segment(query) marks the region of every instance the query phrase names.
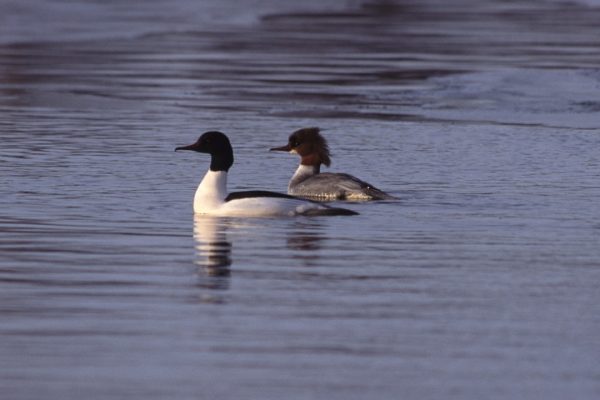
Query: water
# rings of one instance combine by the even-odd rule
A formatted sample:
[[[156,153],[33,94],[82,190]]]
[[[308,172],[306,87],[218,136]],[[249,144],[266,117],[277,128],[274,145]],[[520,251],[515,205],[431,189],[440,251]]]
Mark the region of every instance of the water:
[[[4,1],[0,6],[0,390],[7,399],[163,399],[246,398],[279,399],[449,398],[460,399],[502,398],[595,399],[600,395],[600,319],[598,315],[600,268],[600,116],[600,9],[596,2],[378,2],[306,1],[299,5],[263,0],[242,8],[235,2],[154,1],[138,5],[116,2]],[[205,155],[173,153],[174,147],[192,142],[205,130],[220,129],[230,135],[236,154],[229,188],[284,190],[297,162],[294,156],[266,151],[284,143],[293,129],[321,126],[333,150],[333,171],[348,171],[401,198],[399,202],[342,204],[361,213],[355,217],[276,219],[195,219],[190,208],[195,187],[209,163]]]

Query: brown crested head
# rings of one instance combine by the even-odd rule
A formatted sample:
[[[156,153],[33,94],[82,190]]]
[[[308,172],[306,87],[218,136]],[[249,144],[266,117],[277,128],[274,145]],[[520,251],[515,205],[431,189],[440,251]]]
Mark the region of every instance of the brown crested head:
[[[303,128],[296,131],[290,135],[288,142],[289,151],[295,152],[299,154],[301,158],[301,164],[306,165],[318,165],[323,164],[329,167],[331,163],[329,148],[326,140],[320,133],[320,129],[316,127],[312,127],[308,128]]]

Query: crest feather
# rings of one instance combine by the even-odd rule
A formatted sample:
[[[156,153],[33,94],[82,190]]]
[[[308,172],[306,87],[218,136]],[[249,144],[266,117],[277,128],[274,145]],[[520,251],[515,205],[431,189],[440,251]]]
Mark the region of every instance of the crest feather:
[[[317,127],[310,127],[308,128],[303,128],[296,131],[290,136],[290,141],[295,140],[300,143],[309,143],[316,148],[316,152],[320,162],[328,167],[331,165],[330,151],[328,145],[327,141],[320,133],[320,129]]]

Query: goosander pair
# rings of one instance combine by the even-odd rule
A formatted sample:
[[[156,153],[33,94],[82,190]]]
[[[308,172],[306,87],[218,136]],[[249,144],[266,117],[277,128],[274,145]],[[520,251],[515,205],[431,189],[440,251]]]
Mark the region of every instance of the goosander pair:
[[[289,137],[288,143],[284,146],[271,148],[270,151],[283,151],[298,154],[301,158],[300,164],[288,184],[288,194],[303,197],[325,200],[392,200],[396,198],[351,175],[343,173],[320,173],[321,163],[328,167],[331,163],[329,148],[326,140],[320,133],[319,128],[313,127],[298,130],[292,133]]]
[[[187,146],[178,147],[174,150],[187,150],[210,154],[211,158],[210,168],[199,185],[195,193],[193,207],[195,213],[219,216],[250,217],[279,216],[294,216],[303,215],[307,216],[328,215],[355,215],[359,213],[348,209],[332,207],[316,202],[299,198],[291,195],[267,191],[250,191],[227,193],[227,174],[234,161],[233,150],[229,140],[225,134],[217,131],[210,131],[201,135],[195,143]]]

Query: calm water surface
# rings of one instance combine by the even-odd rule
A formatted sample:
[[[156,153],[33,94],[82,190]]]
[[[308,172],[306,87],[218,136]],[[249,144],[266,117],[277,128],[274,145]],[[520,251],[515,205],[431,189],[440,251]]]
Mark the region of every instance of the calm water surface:
[[[0,389],[6,399],[312,399],[542,399],[595,399],[600,397],[600,201],[600,6],[597,2],[505,1],[450,2],[308,1],[298,4],[261,0],[241,8],[237,2],[153,1],[139,5],[110,2],[2,1],[0,12]],[[229,181],[231,190],[260,189],[284,191],[298,160],[292,155],[268,153],[267,148],[284,144],[291,131],[306,126],[321,126],[333,151],[333,171],[348,171],[401,198],[398,202],[342,204],[361,213],[355,217],[275,219],[218,219],[192,216],[193,191],[210,163],[206,155],[173,153],[174,147],[193,142],[204,130],[219,129],[230,135],[237,156]]]

